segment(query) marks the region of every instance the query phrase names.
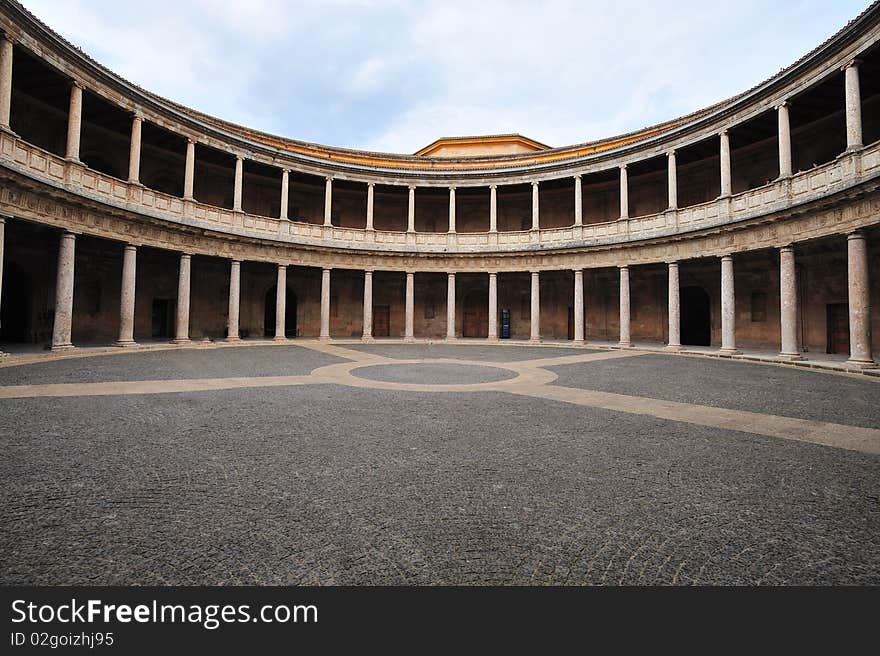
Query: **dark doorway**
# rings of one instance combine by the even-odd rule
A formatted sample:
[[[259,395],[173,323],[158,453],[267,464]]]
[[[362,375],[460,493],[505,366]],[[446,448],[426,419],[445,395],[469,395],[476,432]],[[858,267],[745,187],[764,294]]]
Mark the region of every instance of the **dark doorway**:
[[[390,306],[386,305],[373,305],[373,337],[390,337]]]
[[[683,345],[706,346],[711,346],[711,306],[709,294],[702,288],[694,286],[686,286],[681,289],[680,294],[681,341]]]
[[[266,293],[265,299],[264,320],[264,336],[269,337],[274,337],[275,333],[277,292],[277,285],[273,285]],[[286,291],[285,312],[285,337],[291,338],[297,336],[297,298],[294,292],[288,287]]]
[[[488,338],[488,299],[485,292],[478,290],[474,290],[465,295],[463,302],[463,312],[462,337],[484,338]]]
[[[843,354],[848,355],[850,350],[848,309],[848,304],[844,303],[837,303],[833,304],[828,304],[826,312],[827,320],[827,353],[832,354]]]
[[[28,277],[19,265],[9,262],[4,268],[3,275],[2,305],[0,305],[0,340],[7,342],[29,342],[29,322],[31,310],[30,304],[31,294],[31,285]]]
[[[154,338],[169,338],[173,335],[176,303],[175,299],[153,299],[152,310],[152,317],[151,336]]]

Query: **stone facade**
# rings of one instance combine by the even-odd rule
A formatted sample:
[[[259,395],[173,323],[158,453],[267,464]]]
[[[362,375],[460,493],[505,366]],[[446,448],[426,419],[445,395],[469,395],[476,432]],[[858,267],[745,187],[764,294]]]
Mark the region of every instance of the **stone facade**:
[[[871,366],[880,344],[880,57],[872,48],[880,39],[880,9],[873,6],[825,44],[767,82],[724,103],[634,134],[564,148],[524,147],[502,153],[496,142],[529,141],[515,135],[486,138],[481,154],[464,153],[478,138],[443,139],[415,156],[379,155],[297,142],[224,123],[139,90],[72,48],[13,1],[2,0],[0,10],[0,202],[5,227],[0,340],[48,343],[55,350],[87,343],[130,345],[149,339],[199,340],[262,337],[493,339],[605,340],[622,346],[642,342],[713,346],[728,354],[743,348],[775,349],[787,360],[817,352],[848,353],[852,366]]]

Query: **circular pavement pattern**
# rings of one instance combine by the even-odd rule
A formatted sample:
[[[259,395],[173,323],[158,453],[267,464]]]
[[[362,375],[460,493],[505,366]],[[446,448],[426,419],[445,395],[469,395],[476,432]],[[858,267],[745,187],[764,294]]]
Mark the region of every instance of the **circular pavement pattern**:
[[[426,347],[299,342],[292,344],[147,351],[0,367],[0,584],[880,584],[880,384],[875,380],[783,367],[631,352],[506,346]]]
[[[516,376],[517,372],[497,367],[435,362],[423,363],[373,365],[354,369],[351,373],[356,377],[371,380],[409,384],[454,385],[487,383],[510,379]]]

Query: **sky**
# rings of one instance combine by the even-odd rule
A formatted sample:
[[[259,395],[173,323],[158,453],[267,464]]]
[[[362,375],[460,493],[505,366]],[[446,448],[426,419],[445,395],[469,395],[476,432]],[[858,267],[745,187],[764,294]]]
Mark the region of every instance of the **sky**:
[[[23,4],[42,21],[106,67],[143,88],[213,116],[273,134],[330,145],[388,152],[412,153],[442,136],[518,133],[552,146],[579,143],[632,131],[695,111],[748,89],[786,67],[843,27],[869,4],[868,0],[744,0],[712,1],[506,0],[301,0],[23,0]]]

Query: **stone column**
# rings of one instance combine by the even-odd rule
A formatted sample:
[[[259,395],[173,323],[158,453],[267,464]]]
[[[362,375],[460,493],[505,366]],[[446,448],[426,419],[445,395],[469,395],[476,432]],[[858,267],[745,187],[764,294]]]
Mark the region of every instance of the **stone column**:
[[[368,183],[367,188],[366,224],[366,230],[370,231],[374,230],[374,183]]]
[[[239,322],[240,300],[240,272],[241,262],[237,260],[232,260],[230,270],[229,296],[228,303],[228,319],[227,336],[226,341],[239,341]]]
[[[449,272],[447,276],[447,340],[456,340],[456,281],[454,272]]]
[[[274,341],[282,341],[286,340],[286,292],[287,266],[283,264],[277,264],[277,271],[276,302],[276,317]]]
[[[139,184],[139,176],[141,153],[141,140],[142,124],[143,120],[141,116],[135,115],[132,119],[132,123],[130,143],[129,171],[128,182],[136,184]]]
[[[322,271],[321,297],[320,316],[320,329],[319,340],[330,340],[330,298],[331,270],[325,267]]]
[[[0,300],[2,300],[2,291],[3,269],[4,250],[5,238],[5,217],[0,216]],[[0,357],[7,355],[7,354],[0,350]],[[2,44],[0,44],[0,48],[2,48]]]
[[[186,149],[185,170],[184,193],[184,199],[189,200],[193,200],[194,180],[195,150],[195,143],[192,139],[188,139]]]
[[[627,165],[624,164],[619,166],[620,170],[619,177],[620,175],[620,219],[628,219],[628,180]]]
[[[415,186],[409,186],[408,191],[408,222],[407,233],[415,233]]]
[[[12,82],[13,54],[13,43],[6,35],[0,36],[0,129],[6,130],[10,130]]]
[[[56,352],[74,348],[71,341],[74,285],[75,235],[70,232],[66,232],[61,235],[58,256],[55,301],[55,309],[52,344],[51,351]]]
[[[279,218],[282,220],[288,220],[289,192],[289,179],[290,169],[283,169],[282,174],[281,188],[280,209]]]
[[[490,223],[489,232],[493,233],[497,232],[497,185],[490,185]]]
[[[362,337],[363,341],[369,341],[373,340],[373,303],[372,286],[373,272],[370,270],[365,270],[364,275],[363,310],[363,332]]]
[[[532,342],[540,342],[541,337],[540,330],[540,276],[539,271],[531,271],[531,285],[530,340]]]
[[[118,339],[115,345],[121,347],[135,346],[134,335],[134,322],[136,279],[136,267],[137,247],[128,243],[124,249],[121,285],[120,308],[120,322]]]
[[[574,328],[574,342],[577,344],[583,344],[585,340],[584,337],[584,298],[583,275],[583,270],[579,268],[574,270],[574,299],[573,306],[574,310],[573,314]]]
[[[631,341],[630,308],[630,288],[629,271],[628,266],[619,266],[620,281],[619,290],[619,330],[620,334],[619,341],[619,346],[624,347],[630,347],[633,345]]]
[[[731,169],[730,160],[729,133],[725,130],[720,133],[720,169],[721,197],[726,197],[731,195]]]
[[[456,233],[456,202],[455,187],[450,185],[449,190],[449,200],[448,223],[448,233]]]
[[[678,262],[668,262],[668,343],[666,348],[670,350],[681,350],[680,321],[680,293],[679,270]]]
[[[784,359],[793,360],[801,359],[797,335],[797,319],[798,309],[797,286],[794,248],[790,245],[780,249],[780,311],[781,333],[781,350],[779,357]]]
[[[176,336],[172,343],[179,344],[190,343],[189,334],[190,290],[191,255],[186,253],[181,253],[180,258],[177,303],[176,330]]]
[[[862,149],[862,126],[859,71],[860,60],[854,59],[845,66],[845,107],[846,119],[847,151]]]
[[[778,136],[779,164],[780,178],[786,178],[792,176],[792,162],[790,130],[789,111],[787,102],[783,102],[777,106],[778,126]]]
[[[675,149],[667,152],[668,178],[668,209],[677,209],[677,166]]]
[[[239,156],[236,157],[234,183],[233,211],[242,211],[242,199],[243,177],[243,158]]]
[[[490,271],[489,276],[488,311],[488,339],[491,341],[498,341],[497,302],[497,273]]]
[[[875,367],[872,351],[871,316],[869,290],[869,273],[866,238],[863,232],[857,231],[847,235],[848,265],[848,290],[850,341],[850,357],[847,363],[859,367]]]
[[[574,175],[574,226],[580,226],[583,224],[582,203],[582,179],[581,175]]]
[[[722,342],[720,352],[731,355],[739,353],[736,348],[735,335],[735,290],[733,260],[732,255],[726,255],[721,257],[721,308],[722,330]]]
[[[414,341],[414,272],[406,272],[405,310],[405,326],[404,341]]]
[[[540,230],[539,212],[540,208],[539,197],[539,182],[532,182],[532,223],[531,230]]]
[[[333,180],[332,176],[326,176],[325,192],[324,215],[324,226],[332,226],[332,184]]]
[[[70,93],[68,125],[66,152],[66,158],[71,161],[80,162],[80,140],[81,126],[82,104],[82,88],[77,82],[73,82]]]

